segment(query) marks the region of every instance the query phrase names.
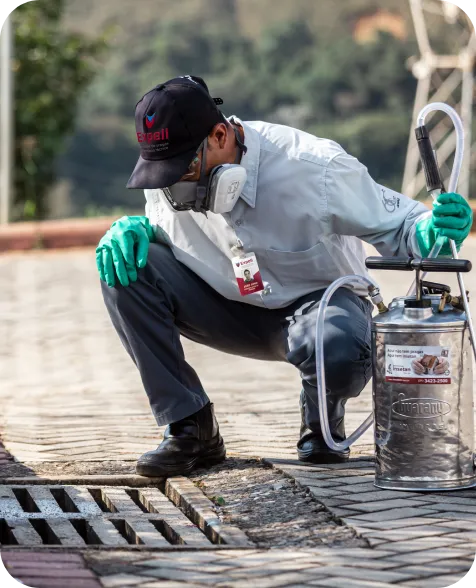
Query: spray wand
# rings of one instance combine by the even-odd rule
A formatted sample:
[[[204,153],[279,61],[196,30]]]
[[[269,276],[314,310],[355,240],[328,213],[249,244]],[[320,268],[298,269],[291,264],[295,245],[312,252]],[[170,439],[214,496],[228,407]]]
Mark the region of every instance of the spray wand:
[[[428,191],[434,200],[441,194],[446,191],[440,173],[435,152],[432,146],[428,130],[424,123],[428,114],[434,111],[442,111],[449,115],[455,127],[456,133],[456,147],[454,163],[449,184],[449,192],[456,192],[463,160],[464,140],[464,128],[460,117],[453,108],[444,103],[432,103],[423,108],[418,117],[415,132]],[[457,277],[470,334],[474,356],[476,360],[476,340],[466,291],[461,273],[457,273]],[[447,237],[439,236],[428,257],[433,258],[437,257]],[[458,254],[455,242],[449,239],[453,259],[458,259]],[[416,282],[413,282],[407,295],[415,294]],[[424,279],[426,272],[420,278]]]

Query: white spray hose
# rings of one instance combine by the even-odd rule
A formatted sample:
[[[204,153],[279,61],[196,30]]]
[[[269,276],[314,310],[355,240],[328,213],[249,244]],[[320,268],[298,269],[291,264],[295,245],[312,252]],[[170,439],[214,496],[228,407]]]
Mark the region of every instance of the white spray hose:
[[[444,103],[437,102],[428,105],[422,109],[417,119],[417,127],[423,127],[428,114],[434,111],[442,111],[449,115],[455,127],[456,133],[456,148],[453,168],[448,188],[448,192],[456,192],[463,161],[464,153],[464,129],[461,119],[455,110],[451,107]],[[467,321],[470,334],[474,357],[476,358],[476,339],[468,300],[462,274],[458,272],[457,277],[462,299]],[[437,257],[445,241],[445,238],[438,238],[429,255],[429,258]],[[449,240],[453,259],[458,259],[458,252],[454,240]],[[433,190],[431,194],[434,200],[441,192],[441,190]],[[414,294],[416,286],[415,281],[410,288],[409,293]],[[424,279],[426,272],[419,278]]]
[[[326,290],[320,302],[317,317],[315,337],[315,353],[317,384],[318,402],[321,431],[324,439],[328,447],[336,451],[341,451],[350,447],[371,425],[373,421],[373,414],[370,414],[364,422],[351,435],[341,442],[337,442],[333,439],[329,424],[327,401],[326,382],[324,364],[324,323],[326,310],[330,299],[337,289],[344,286],[355,285],[363,286],[370,291],[375,291],[375,298],[380,296],[377,285],[370,279],[366,277],[357,275],[348,275],[340,278],[334,281]]]
[[[428,105],[423,108],[417,118],[417,127],[422,127],[428,114],[435,111],[443,111],[450,117],[454,125],[456,133],[456,147],[453,168],[448,187],[448,193],[456,192],[462,167],[464,155],[464,128],[461,119],[455,110],[451,107],[444,103],[437,102]],[[438,238],[430,252],[427,258],[436,258],[440,252],[447,238]],[[414,281],[408,290],[407,295],[414,295],[416,288],[416,281]],[[434,201],[440,194],[441,190],[435,190],[430,193]],[[456,251],[456,258],[452,247],[453,258],[458,259]],[[426,273],[422,273],[421,279],[425,279]]]

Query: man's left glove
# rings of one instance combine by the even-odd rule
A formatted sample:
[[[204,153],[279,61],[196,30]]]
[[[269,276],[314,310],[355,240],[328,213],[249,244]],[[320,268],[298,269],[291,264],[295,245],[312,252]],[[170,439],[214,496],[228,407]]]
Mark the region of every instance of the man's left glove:
[[[149,243],[155,242],[155,234],[147,216],[124,216],[112,224],[111,227],[100,241],[96,251],[96,261],[101,280],[105,281],[109,287],[114,287],[116,282],[116,275],[121,285],[126,286],[137,280],[137,268],[145,267],[148,255]]]
[[[454,193],[445,193],[439,195],[433,205],[433,210],[432,215],[418,222],[416,226],[416,236],[422,258],[427,258],[438,237],[447,237],[439,255],[451,255],[451,248],[448,239],[454,240],[458,251],[471,230],[473,215],[471,207],[468,203],[461,195]]]

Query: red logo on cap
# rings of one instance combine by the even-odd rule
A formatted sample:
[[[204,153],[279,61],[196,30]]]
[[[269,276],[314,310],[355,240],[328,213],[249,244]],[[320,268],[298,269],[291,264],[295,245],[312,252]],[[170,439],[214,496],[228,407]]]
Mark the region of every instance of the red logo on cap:
[[[153,127],[155,120],[156,113],[155,112],[152,116],[146,115],[146,125],[148,129],[151,129]]]
[[[169,139],[169,128],[161,129],[154,132],[145,133],[137,132],[137,138],[139,143],[151,143],[154,141],[165,141]]]

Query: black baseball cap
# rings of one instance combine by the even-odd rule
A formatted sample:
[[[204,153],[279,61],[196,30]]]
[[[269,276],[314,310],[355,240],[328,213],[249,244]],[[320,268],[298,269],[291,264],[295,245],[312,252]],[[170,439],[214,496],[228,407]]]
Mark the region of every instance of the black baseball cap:
[[[224,101],[220,98],[212,98],[204,81],[199,76],[186,76],[175,78],[157,86],[143,96],[136,106],[135,118],[137,137],[140,147],[140,157],[126,188],[152,189],[168,187],[179,181],[186,172],[201,144],[216,124],[227,120],[218,108]]]

